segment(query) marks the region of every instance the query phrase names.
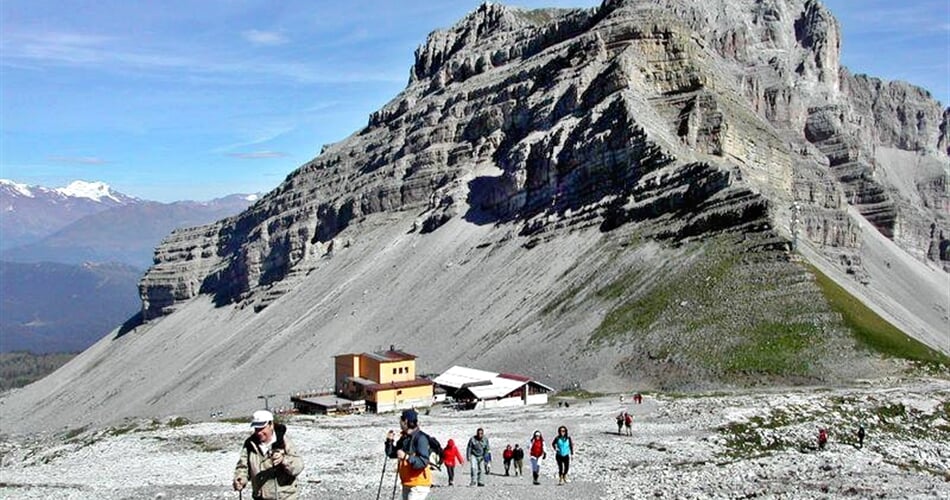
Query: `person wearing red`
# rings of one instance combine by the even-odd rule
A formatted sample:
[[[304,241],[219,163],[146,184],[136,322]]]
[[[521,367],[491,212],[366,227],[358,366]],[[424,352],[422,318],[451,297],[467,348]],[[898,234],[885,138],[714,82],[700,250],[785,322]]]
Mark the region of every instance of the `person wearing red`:
[[[443,451],[443,464],[446,468],[448,479],[448,485],[454,485],[455,467],[464,463],[464,459],[453,439],[449,439]]]
[[[544,440],[540,430],[535,430],[530,442],[529,453],[534,485],[539,485],[540,464],[539,460],[546,459]]]
[[[503,453],[503,461],[505,472],[505,476],[509,476],[511,474],[509,473],[513,455],[513,449],[511,444],[508,444],[505,449]]]

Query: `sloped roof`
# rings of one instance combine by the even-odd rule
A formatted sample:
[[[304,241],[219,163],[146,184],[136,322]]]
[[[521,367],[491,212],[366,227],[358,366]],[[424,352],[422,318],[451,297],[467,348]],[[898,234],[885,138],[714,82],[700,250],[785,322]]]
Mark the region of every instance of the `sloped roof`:
[[[458,366],[454,366],[433,379],[436,384],[451,388],[458,389],[468,385],[474,385],[483,382],[490,381],[498,375],[497,373]]]
[[[554,389],[525,376],[512,374],[503,374],[459,366],[454,366],[432,380],[441,386],[457,389],[466,389],[479,399],[488,399],[502,397],[527,384],[534,384],[550,391]]]

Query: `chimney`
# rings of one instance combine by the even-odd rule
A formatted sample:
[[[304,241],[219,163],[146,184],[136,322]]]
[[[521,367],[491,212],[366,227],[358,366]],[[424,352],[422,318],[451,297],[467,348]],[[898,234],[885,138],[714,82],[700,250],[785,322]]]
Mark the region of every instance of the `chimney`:
[[[395,347],[394,344],[391,344],[390,347],[390,351],[395,351]]]

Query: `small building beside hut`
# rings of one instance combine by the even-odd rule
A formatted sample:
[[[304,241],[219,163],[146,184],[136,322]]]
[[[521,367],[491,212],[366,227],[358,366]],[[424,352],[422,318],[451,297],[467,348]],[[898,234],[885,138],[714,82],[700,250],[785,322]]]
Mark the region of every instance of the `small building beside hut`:
[[[434,394],[434,386],[431,380],[417,378],[415,363],[417,356],[395,349],[392,345],[389,350],[371,353],[343,354],[335,356],[335,390],[336,396],[352,400],[364,400],[367,410],[379,413],[414,407],[428,407],[433,404]]]
[[[432,380],[438,387],[444,389],[448,395],[468,408],[487,408],[508,407],[533,404],[547,404],[549,394],[554,389],[523,375],[491,372],[459,366],[454,366]]]

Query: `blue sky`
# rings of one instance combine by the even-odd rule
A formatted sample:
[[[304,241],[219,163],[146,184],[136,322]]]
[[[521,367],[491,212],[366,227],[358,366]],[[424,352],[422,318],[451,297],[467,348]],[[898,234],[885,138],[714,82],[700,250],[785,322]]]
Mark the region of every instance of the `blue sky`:
[[[296,167],[317,155],[323,144],[339,141],[365,125],[368,115],[397,94],[406,84],[415,49],[432,30],[447,27],[479,5],[480,1],[369,1],[225,0],[138,2],[119,0],[78,1],[4,0],[0,3],[0,177],[58,188],[75,179],[104,181],[125,194],[158,201],[205,200],[228,194],[269,191]],[[842,63],[857,73],[909,81],[927,88],[946,105],[950,96],[950,0],[827,0],[844,29]],[[599,5],[599,0],[513,0],[508,4],[527,7]]]

